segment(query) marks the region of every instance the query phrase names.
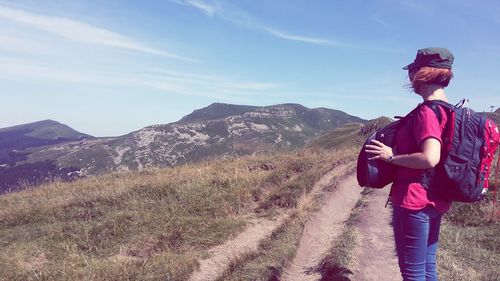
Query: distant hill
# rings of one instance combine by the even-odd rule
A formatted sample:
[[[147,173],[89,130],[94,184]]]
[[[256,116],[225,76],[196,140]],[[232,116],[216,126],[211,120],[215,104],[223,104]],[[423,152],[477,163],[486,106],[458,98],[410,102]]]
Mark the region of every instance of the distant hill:
[[[343,147],[358,145],[356,139],[364,125],[361,123],[348,123],[350,124],[345,124],[335,129],[309,141],[306,146],[310,148],[323,148],[327,149]]]
[[[92,138],[92,136],[85,134],[79,132],[73,129],[68,126],[52,120],[44,120],[36,122],[30,123],[9,127],[4,128],[0,128],[0,134],[11,133],[16,133],[35,138],[42,139],[53,140],[62,139],[66,139],[73,140],[85,138]]]
[[[149,126],[123,136],[110,138],[90,138],[85,135],[75,135],[71,141],[68,134],[63,142],[51,143],[38,143],[36,147],[28,145],[27,149],[17,148],[25,157],[16,159],[15,166],[32,165],[38,163],[53,163],[61,169],[68,168],[70,172],[79,176],[100,174],[111,171],[124,170],[135,170],[155,166],[166,167],[217,157],[234,156],[301,147],[311,139],[345,124],[352,123],[362,124],[367,121],[341,111],[324,108],[308,108],[298,104],[283,104],[268,106],[252,106],[215,103],[194,111],[176,122],[166,124]],[[37,129],[38,135],[51,136],[47,131]]]
[[[37,184],[55,177],[65,179],[69,179],[72,172],[80,170],[72,166],[64,167],[57,164],[55,157],[45,159],[41,161],[30,161],[30,157],[34,151],[38,151],[44,147],[51,146],[55,147],[61,144],[70,142],[94,139],[94,137],[79,132],[65,125],[52,120],[44,120],[42,121],[0,129],[0,193],[10,188],[24,184]]]
[[[81,133],[65,125],[52,120],[45,120],[37,122],[10,127],[0,129],[0,164],[7,164],[11,165],[21,160],[26,160],[26,149],[72,141],[86,139],[92,139],[93,137],[89,135]]]
[[[307,143],[307,147],[317,147],[329,149],[333,148],[356,147],[361,145],[365,141],[367,137],[378,129],[387,125],[393,121],[393,120],[387,117],[380,117],[364,123],[347,123],[324,134],[318,137],[313,139]]]

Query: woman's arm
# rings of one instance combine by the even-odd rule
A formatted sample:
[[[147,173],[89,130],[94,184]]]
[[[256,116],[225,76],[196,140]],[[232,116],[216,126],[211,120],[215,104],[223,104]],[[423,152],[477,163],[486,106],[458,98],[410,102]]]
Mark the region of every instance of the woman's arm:
[[[420,150],[422,151],[416,153],[399,155],[394,155],[391,148],[376,140],[372,140],[373,145],[366,145],[366,152],[374,154],[375,156],[369,159],[378,159],[401,166],[414,169],[426,169],[435,167],[440,162],[441,144],[436,138],[428,138],[421,142]]]

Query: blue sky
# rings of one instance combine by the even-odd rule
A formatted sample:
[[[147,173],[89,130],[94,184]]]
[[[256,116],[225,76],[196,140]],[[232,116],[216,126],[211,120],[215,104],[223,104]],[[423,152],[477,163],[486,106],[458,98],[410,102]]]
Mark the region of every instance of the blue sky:
[[[452,103],[464,97],[469,98],[469,106],[477,111],[490,110],[490,106],[500,107],[500,0],[404,0],[343,1],[253,0],[229,1],[223,0],[75,1],[0,0],[0,128],[51,118],[83,132],[97,136],[115,136],[125,134],[149,125],[173,122],[197,109],[215,102],[255,105],[268,105],[282,103],[299,103],[309,107],[324,107],[341,110],[366,119],[404,114],[419,102],[419,97],[402,87],[407,82],[406,73],[400,68],[413,60],[417,49],[431,46],[448,47],[455,55],[454,78],[446,91]]]

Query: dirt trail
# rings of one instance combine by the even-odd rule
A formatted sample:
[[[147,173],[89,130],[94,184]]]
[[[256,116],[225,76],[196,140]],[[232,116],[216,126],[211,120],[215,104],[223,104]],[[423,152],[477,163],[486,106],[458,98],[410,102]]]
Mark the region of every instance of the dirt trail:
[[[271,220],[262,218],[253,220],[251,226],[234,238],[216,247],[212,248],[209,252],[210,257],[204,260],[199,260],[200,266],[190,277],[188,281],[206,281],[217,280],[228,268],[231,263],[244,256],[253,252],[257,251],[259,242],[271,235],[274,230],[281,226],[287,217],[287,213],[274,220]],[[335,178],[344,174],[348,169],[352,168],[352,163],[344,165],[338,166],[321,177],[314,185],[310,193],[300,201],[298,208],[301,208],[305,205],[310,204],[316,194],[322,192],[324,188],[329,186]]]
[[[318,273],[308,271],[315,267],[328,252],[332,244],[342,232],[346,221],[361,196],[362,188],[358,186],[355,175],[349,175],[331,192],[325,191],[325,187],[330,186],[335,178],[344,175],[353,165],[343,165],[325,174],[313,187],[310,193],[300,201],[298,208],[306,207],[313,202],[315,195],[326,192],[320,210],[312,214],[306,223],[297,252],[289,267],[284,270],[280,280],[285,281],[299,281],[318,280],[322,277]],[[383,208],[390,188],[375,190],[373,194],[367,198],[367,205],[361,212],[360,218],[355,228],[357,235],[357,245],[355,249],[351,280],[361,281],[378,280],[401,280],[394,247],[392,229],[390,225],[391,217],[391,208]],[[254,219],[246,230],[227,242],[214,248],[209,251],[209,258],[199,261],[201,267],[190,276],[189,281],[206,281],[217,280],[228,268],[231,263],[249,254],[257,251],[260,241],[270,236],[286,219],[288,215],[284,214],[275,220],[263,219]]]
[[[320,273],[313,273],[307,274],[308,270],[316,266],[327,253],[333,242],[342,232],[344,223],[347,219],[356,203],[361,196],[362,189],[358,186],[355,175],[351,175],[341,182],[335,190],[329,194],[327,198],[323,201],[320,211],[313,214],[306,224],[303,233],[296,255],[291,264],[285,271],[282,277],[282,281],[289,281],[298,280],[302,281],[313,280],[317,280],[321,278]]]
[[[367,200],[368,205],[362,211],[359,222],[356,227],[357,237],[357,247],[355,251],[357,258],[357,265],[353,272],[352,280],[361,281],[374,281],[381,280],[394,281],[401,280],[395,248],[391,223],[392,210],[390,207],[384,208],[390,188],[388,187],[378,190],[374,190],[374,192]]]
[[[282,224],[285,217],[285,215],[275,220],[261,219],[256,219],[252,221],[252,225],[233,239],[210,250],[211,257],[207,259],[199,261],[200,265],[199,269],[192,274],[188,280],[191,281],[206,281],[215,280],[225,272],[231,263],[240,258],[246,254],[257,251],[259,242],[266,237],[270,236],[275,229]]]

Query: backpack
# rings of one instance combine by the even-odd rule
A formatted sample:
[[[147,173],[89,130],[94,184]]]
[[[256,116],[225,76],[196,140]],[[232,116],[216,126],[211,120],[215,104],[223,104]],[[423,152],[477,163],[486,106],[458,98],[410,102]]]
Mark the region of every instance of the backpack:
[[[375,139],[391,147],[394,147],[394,141],[396,132],[400,125],[398,120],[380,129],[369,136],[364,143],[358,156],[357,163],[357,178],[358,184],[362,187],[382,188],[391,183],[395,177],[395,171],[393,164],[380,160],[369,160],[369,158],[373,156],[366,152],[365,151],[365,146]]]
[[[403,117],[396,116],[397,120],[379,129],[373,133],[367,138],[362,147],[358,156],[357,163],[357,170],[356,172],[358,184],[362,187],[382,188],[394,181],[397,169],[393,164],[380,160],[368,160],[373,156],[365,151],[365,146],[371,143],[372,140],[377,140],[390,147],[395,147],[395,139],[396,133],[400,127],[404,125],[410,118],[417,109],[425,103],[418,106],[405,116]],[[430,107],[435,111],[436,107]]]
[[[436,100],[423,102],[406,116],[373,133],[365,142],[358,156],[357,169],[357,177],[359,185],[365,187],[381,188],[394,181],[396,168],[392,164],[379,160],[367,160],[372,156],[364,151],[364,146],[374,139],[378,140],[391,147],[395,147],[395,136],[398,128],[410,119],[414,111],[421,106],[429,106],[441,123],[442,117],[438,105],[444,108],[448,118],[442,137],[443,143],[441,159],[436,167],[426,170],[418,180],[429,192],[430,196],[437,197],[443,200],[451,201],[472,202],[482,200],[487,190],[490,171],[495,152],[500,142],[500,136],[498,128],[494,122],[482,115],[461,106],[464,104],[454,106],[445,102]]]
[[[490,172],[496,149],[500,143],[500,134],[497,125],[491,120],[485,116],[465,107],[451,105],[443,101],[436,100],[425,102],[434,108],[438,105],[444,108],[448,118],[442,137],[443,143],[441,159],[437,166],[427,172],[427,182],[423,182],[424,187],[429,189],[430,195],[448,201],[473,202],[481,200],[485,195],[488,189]],[[433,110],[437,115],[439,111]]]

